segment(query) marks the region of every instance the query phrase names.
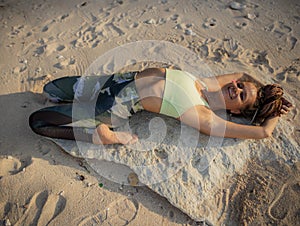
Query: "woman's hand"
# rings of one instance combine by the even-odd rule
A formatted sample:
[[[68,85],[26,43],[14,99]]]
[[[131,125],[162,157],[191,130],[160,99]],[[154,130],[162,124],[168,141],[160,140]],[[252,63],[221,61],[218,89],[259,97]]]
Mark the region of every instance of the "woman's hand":
[[[281,111],[276,114],[272,115],[265,120],[261,126],[265,129],[264,130],[266,137],[270,137],[271,136],[274,129],[278,121],[279,117],[282,117],[280,116],[288,114],[290,110],[294,107],[289,101],[284,98],[282,98],[282,106],[280,110]]]
[[[279,116],[285,115],[289,113],[290,111],[291,110],[292,110],[294,106],[289,101],[284,98],[282,98],[282,106],[279,113]]]

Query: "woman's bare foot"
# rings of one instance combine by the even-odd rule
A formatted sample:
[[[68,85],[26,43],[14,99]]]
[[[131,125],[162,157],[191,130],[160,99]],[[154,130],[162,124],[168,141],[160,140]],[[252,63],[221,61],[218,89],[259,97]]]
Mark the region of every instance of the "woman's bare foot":
[[[108,126],[104,124],[100,124],[95,130],[93,134],[93,143],[96,144],[132,144],[136,142],[137,142],[138,138],[136,135],[133,135],[127,132],[115,132],[111,130],[110,130]]]

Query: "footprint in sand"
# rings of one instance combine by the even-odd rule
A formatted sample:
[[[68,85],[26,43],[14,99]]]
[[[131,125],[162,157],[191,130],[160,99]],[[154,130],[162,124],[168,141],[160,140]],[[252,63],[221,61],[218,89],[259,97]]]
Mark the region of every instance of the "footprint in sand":
[[[270,217],[274,220],[284,220],[284,218],[286,222],[300,222],[300,217],[299,213],[300,207],[300,181],[296,181],[296,183],[294,180],[284,184],[280,190],[278,195],[277,196],[271,204],[268,209],[268,213]],[[286,203],[290,203],[290,205],[286,205]]]
[[[136,28],[140,25],[139,24],[138,22],[136,22],[132,23],[129,27],[130,28]]]
[[[71,42],[72,43],[74,47],[83,47],[87,46],[93,48],[97,47],[97,46],[105,40],[115,38],[123,35],[126,33],[119,26],[115,18],[111,18],[113,19],[108,20],[104,23],[93,24],[92,26],[87,26],[85,23],[80,30],[76,33],[77,39]],[[139,25],[137,24],[132,25],[136,27]]]
[[[282,22],[275,21],[275,22],[270,25],[264,29],[267,31],[273,32],[274,35],[279,39],[283,38],[285,39],[285,43],[289,46],[286,46],[291,50],[293,50],[294,49],[296,44],[298,41],[296,37],[292,36],[293,29],[289,26]]]
[[[60,53],[66,50],[67,49],[65,45],[61,44],[59,44],[55,42],[56,43],[51,43],[46,45],[45,48],[45,52],[46,56],[50,56],[53,53]]]
[[[52,26],[56,21],[54,18],[53,20],[49,21],[48,21],[46,25],[42,27],[41,31],[43,32],[47,32]]]
[[[217,23],[217,20],[213,18],[206,18],[203,24],[203,27],[209,29],[216,27]]]
[[[49,56],[54,53],[59,53],[64,51],[68,48],[65,45],[56,43],[49,43],[51,44],[42,43],[42,45],[36,48],[34,52],[34,56],[39,56],[45,54],[47,56]]]
[[[68,58],[64,58],[63,56],[59,57],[58,56],[58,61],[60,61],[52,66],[61,70],[68,68],[73,69],[71,68],[75,69],[76,67],[76,59],[72,57]]]
[[[197,40],[190,42],[188,46],[188,48],[192,50],[198,54],[199,54],[202,59],[208,57],[210,52],[209,45],[206,44],[208,43],[204,43],[201,41],[195,41]]]
[[[20,219],[16,222],[15,226],[26,225],[47,225],[57,217],[64,209],[66,205],[66,200],[63,196],[54,194],[49,194],[49,192],[47,191],[42,191],[42,192],[34,194],[29,203],[24,205],[25,209],[26,209],[24,213]]]
[[[5,158],[0,159],[0,177],[16,174],[21,171],[27,166],[31,163],[31,159],[28,159],[20,160],[11,156],[8,156]]]
[[[261,70],[264,71],[266,71],[273,74],[274,70],[268,57],[268,52],[266,51],[262,51],[256,50],[252,52],[252,56],[249,58],[249,62],[252,66],[257,67]]]
[[[300,59],[298,58],[291,62],[291,64],[284,68],[280,71],[277,73],[276,78],[280,81],[286,81],[288,79],[292,81],[293,79],[293,77],[299,80],[300,79],[299,74],[300,76]]]
[[[280,38],[285,35],[291,32],[292,30],[293,29],[282,22],[275,21],[275,22],[270,25],[267,27],[266,28],[267,31],[269,31],[273,32],[276,37],[279,38]]]
[[[24,32],[25,25],[16,25],[18,26],[14,26],[11,28],[11,32],[9,33],[9,37],[12,38],[19,36],[21,34],[23,33],[21,32]]]
[[[291,36],[287,38],[287,42],[290,46],[290,50],[293,50],[295,48],[296,44],[298,41],[298,39],[292,36]]]
[[[127,225],[133,220],[134,220],[137,214],[138,210],[138,204],[136,200],[129,199],[125,199],[117,200],[117,201],[110,204],[106,210],[103,210],[91,216],[85,218],[77,225],[82,226],[99,225],[104,226],[108,226],[112,225],[117,226],[122,226]]]
[[[235,22],[235,27],[239,29],[243,29],[247,27],[248,25],[248,23],[246,22],[237,22],[236,24]]]

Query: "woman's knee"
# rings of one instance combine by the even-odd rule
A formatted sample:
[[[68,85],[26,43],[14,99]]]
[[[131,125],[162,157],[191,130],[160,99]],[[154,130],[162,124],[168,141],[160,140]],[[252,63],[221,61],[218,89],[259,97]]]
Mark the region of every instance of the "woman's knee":
[[[36,133],[38,133],[39,129],[42,125],[43,124],[43,120],[41,120],[40,114],[42,114],[38,111],[37,111],[33,113],[29,116],[29,125],[32,130]]]
[[[150,76],[163,77],[165,76],[165,69],[163,68],[149,68],[144,70],[138,74],[138,78],[141,78]]]

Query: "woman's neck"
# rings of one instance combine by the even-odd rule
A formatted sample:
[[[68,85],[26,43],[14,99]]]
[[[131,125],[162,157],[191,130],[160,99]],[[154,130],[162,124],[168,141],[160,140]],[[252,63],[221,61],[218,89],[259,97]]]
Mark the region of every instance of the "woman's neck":
[[[211,109],[211,110],[215,111],[217,110],[226,109],[224,99],[222,94],[221,91],[211,92],[205,91],[207,90],[202,90],[202,92],[203,96],[208,103]]]

